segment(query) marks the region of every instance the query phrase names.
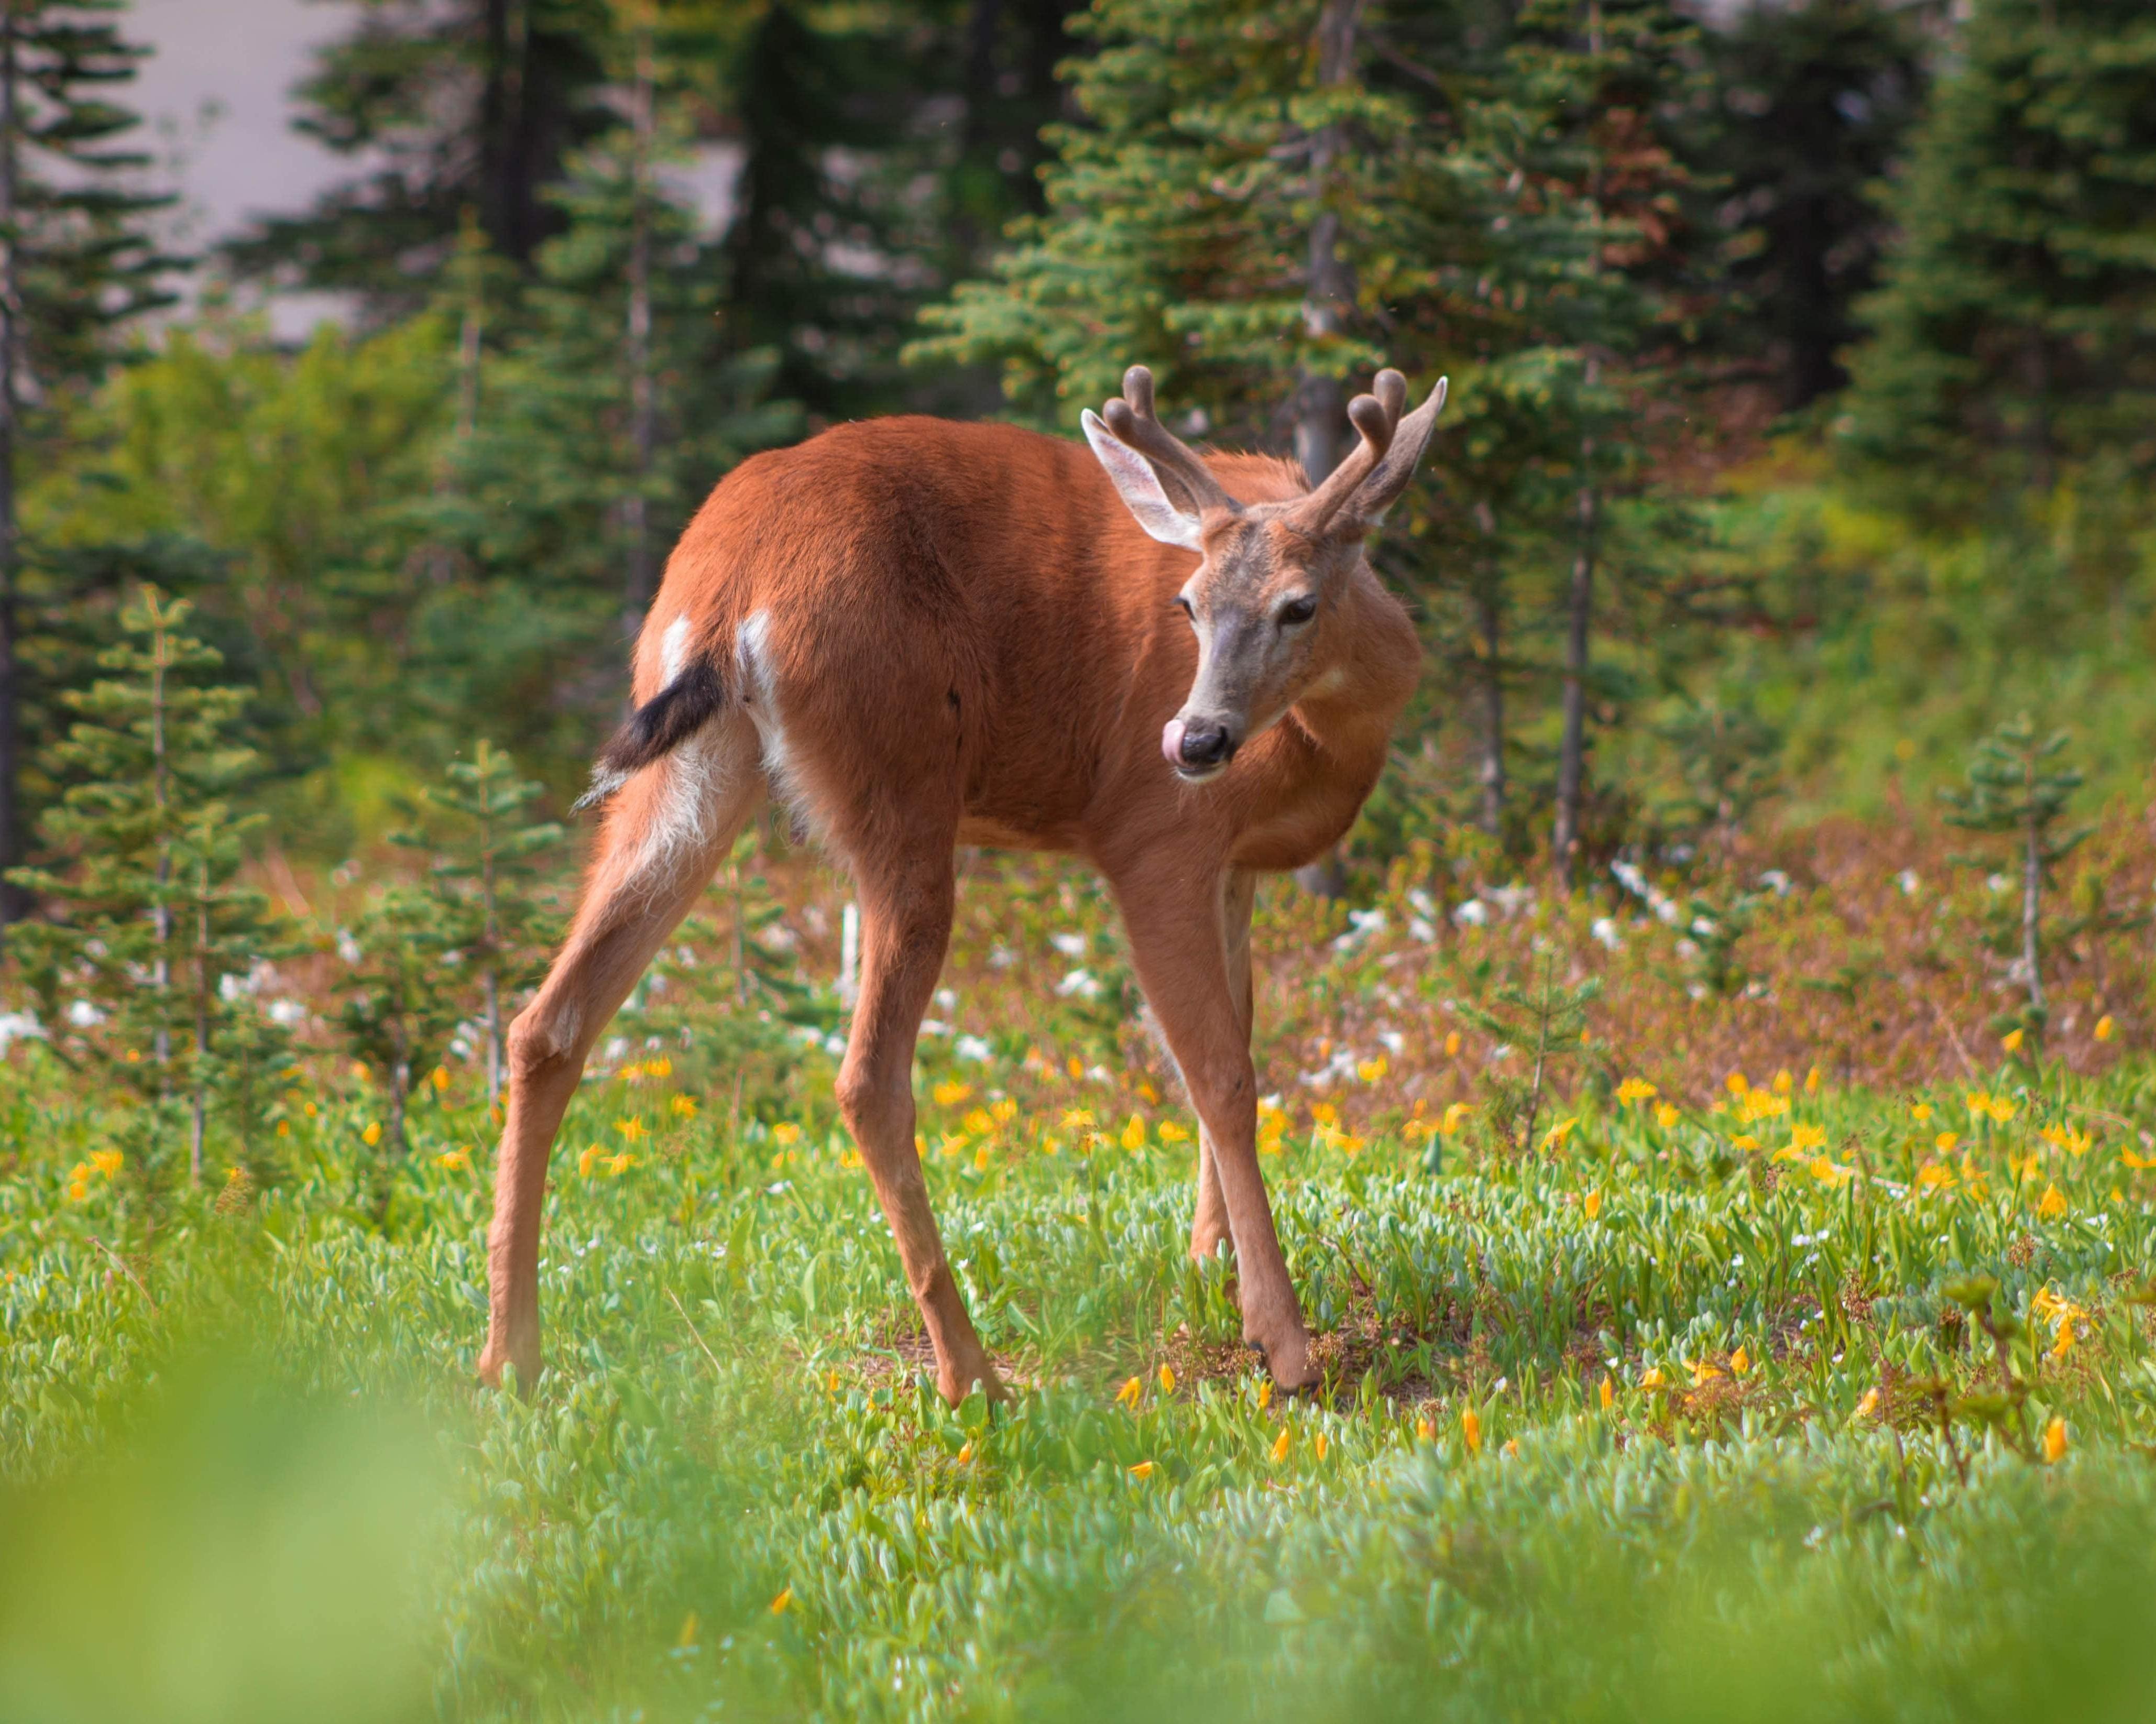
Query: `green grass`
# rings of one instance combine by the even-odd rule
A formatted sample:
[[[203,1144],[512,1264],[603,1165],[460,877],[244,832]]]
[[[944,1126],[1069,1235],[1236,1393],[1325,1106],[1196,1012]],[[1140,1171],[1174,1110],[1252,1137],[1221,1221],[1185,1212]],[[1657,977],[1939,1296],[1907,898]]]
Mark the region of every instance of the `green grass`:
[[[629,1104],[619,1080],[587,1085],[557,1161],[542,1274],[551,1367],[529,1403],[475,1391],[486,1175],[477,1109],[430,1111],[382,1214],[359,1135],[363,1091],[299,1121],[286,1180],[258,1191],[153,1198],[133,1173],[69,1172],[110,1125],[33,1053],[0,1101],[15,1161],[0,1184],[0,1715],[11,1720],[830,1717],[2126,1719],[2146,1715],[2156,1573],[2156,1375],[2138,1291],[2156,1271],[2156,1189],[2123,1160],[2156,1090],[2145,1065],[2055,1085],[2018,1067],[1998,1075],[2014,1117],[1973,1122],[1958,1090],[1919,1123],[1907,1098],[1795,1090],[1785,1114],[1590,1112],[1554,1155],[1426,1172],[1420,1147],[1289,1139],[1268,1163],[1292,1267],[1333,1372],[1322,1396],[1265,1405],[1216,1267],[1187,1266],[1188,1148],[1030,1151],[1044,1126],[1018,1119],[986,1166],[930,1155],[932,1189],[973,1310],[1025,1388],[1009,1412],[945,1408],[921,1385],[911,1311],[866,1179],[829,1143],[670,1112],[649,1082],[632,1100],[660,1122],[620,1175],[575,1164]],[[1994,1275],[2024,1406],[1982,1424],[1998,1362],[1948,1290],[1969,1273]],[[1946,1126],[1960,1131],[1945,1189],[1909,1194]],[[1830,1158],[1769,1159],[1796,1125],[1823,1130]],[[1964,1403],[1943,1436],[1922,1383]],[[2095,1131],[2085,1152],[2037,1136],[2051,1125]]]

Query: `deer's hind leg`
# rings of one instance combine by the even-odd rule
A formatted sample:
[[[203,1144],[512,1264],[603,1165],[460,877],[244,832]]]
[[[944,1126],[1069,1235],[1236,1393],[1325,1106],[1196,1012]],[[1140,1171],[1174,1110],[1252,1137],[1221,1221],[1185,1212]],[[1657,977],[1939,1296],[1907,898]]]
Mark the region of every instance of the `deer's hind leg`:
[[[548,1159],[562,1116],[579,1083],[588,1054],[660,946],[690,910],[766,793],[757,731],[737,711],[721,717],[623,787],[608,809],[595,861],[568,936],[536,996],[508,1030],[510,1086],[489,1239],[490,1322],[478,1368],[483,1381],[498,1385],[504,1366],[515,1366],[521,1388],[528,1390],[541,1364],[537,1275],[539,1239]]]
[[[942,832],[918,822],[903,853],[855,859],[855,875],[861,910],[861,972],[849,1044],[836,1086],[840,1110],[857,1143],[897,1247],[906,1279],[935,1352],[938,1391],[953,1406],[978,1386],[993,1399],[1004,1393],[999,1379],[974,1329],[949,1266],[930,1203],[916,1140],[911,1073],[919,1028],[945,957],[956,892],[951,848],[955,819]]]

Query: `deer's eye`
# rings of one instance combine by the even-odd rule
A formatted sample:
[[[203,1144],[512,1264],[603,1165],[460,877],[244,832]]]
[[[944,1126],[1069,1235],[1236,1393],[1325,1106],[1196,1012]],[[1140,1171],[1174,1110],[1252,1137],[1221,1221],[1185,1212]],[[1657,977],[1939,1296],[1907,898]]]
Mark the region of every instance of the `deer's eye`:
[[[1307,623],[1314,617],[1317,606],[1317,600],[1314,595],[1306,595],[1285,604],[1277,613],[1276,621],[1283,628],[1295,626]]]
[[[1187,617],[1194,621],[1194,610],[1191,603],[1188,597],[1181,593],[1178,593],[1172,603]]]

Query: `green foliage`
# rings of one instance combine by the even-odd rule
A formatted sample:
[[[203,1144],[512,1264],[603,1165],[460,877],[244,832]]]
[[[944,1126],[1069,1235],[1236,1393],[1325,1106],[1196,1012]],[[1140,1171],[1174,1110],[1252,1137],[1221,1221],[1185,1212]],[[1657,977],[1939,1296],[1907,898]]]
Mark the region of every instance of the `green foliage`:
[[[157,220],[176,199],[144,187],[153,156],[140,145],[139,116],[116,100],[149,50],[126,38],[120,22],[126,0],[22,0],[8,13],[14,59],[13,131],[0,142],[13,161],[15,209],[10,266],[18,303],[13,335],[23,373],[13,384],[21,397],[53,399],[92,383],[114,357],[134,319],[174,303],[170,279],[182,263],[160,243]]]
[[[104,677],[69,701],[79,716],[51,752],[51,774],[69,787],[43,821],[43,835],[59,859],[50,867],[13,870],[12,882],[49,900],[55,919],[21,926],[12,942],[22,972],[66,1052],[134,1093],[141,1106],[129,1130],[142,1172],[155,1181],[169,1172],[175,1105],[190,1112],[188,1174],[201,1179],[208,1114],[213,1106],[231,1120],[244,1147],[249,1145],[285,1054],[285,1038],[252,998],[251,977],[288,940],[260,892],[240,880],[248,839],[264,824],[263,816],[239,814],[229,798],[257,768],[257,755],[234,736],[247,702],[245,691],[203,680],[222,663],[218,654],[182,632],[190,607],[144,585],[121,619],[129,637],[100,656]]]
[[[2027,1024],[2040,1033],[2046,1012],[2042,980],[2043,893],[2055,884],[2056,866],[2090,836],[2092,827],[2062,828],[2061,824],[2083,782],[2080,771],[2061,762],[2069,740],[2064,731],[2041,736],[2025,714],[2009,721],[1978,742],[1969,771],[1966,791],[1942,790],[1950,823],[1964,829],[2010,836],[2015,841],[2014,864],[2020,877],[2018,902],[2001,918],[2019,938],[2015,978],[2027,990]],[[2015,942],[2001,942],[2010,951]]]
[[[480,0],[428,8],[395,0],[354,0],[348,31],[316,50],[313,72],[297,89],[297,130],[356,164],[356,176],[327,189],[304,214],[271,216],[228,250],[240,272],[318,290],[363,294],[376,322],[412,312],[424,300],[426,277],[473,208],[497,251],[522,263],[559,224],[543,198],[568,154],[605,126],[603,50],[613,28],[613,13],[598,0],[536,0],[511,13]]]
[[[1502,1060],[1494,1058],[1482,1083],[1488,1102],[1485,1126],[1493,1144],[1502,1151],[1525,1152],[1536,1147],[1535,1130],[1553,1065],[1584,1054],[1588,1048],[1587,1008],[1601,993],[1602,982],[1594,977],[1562,985],[1558,982],[1554,952],[1545,955],[1535,984],[1531,989],[1509,982],[1494,987],[1485,1002],[1460,1001],[1456,1007],[1460,1018],[1493,1039],[1506,1052]],[[1525,1065],[1524,1073],[1513,1069],[1515,1060]],[[1562,1127],[1553,1141],[1562,1142]]]
[[[509,1001],[540,980],[561,931],[558,918],[546,898],[546,861],[563,839],[558,823],[528,820],[529,806],[542,794],[541,784],[519,777],[514,760],[483,736],[475,745],[470,759],[451,762],[440,785],[423,788],[418,802],[429,819],[426,831],[393,835],[393,842],[429,853],[429,884],[456,931],[455,948],[477,982],[489,1101],[497,1101],[506,1077],[504,1038]]]
[[[1892,227],[1879,204],[1878,188],[1900,162],[1927,91],[1927,30],[1941,8],[1928,0],[1810,0],[1810,4],[1747,4],[1700,34],[1708,64],[1712,105],[1688,127],[1687,156],[1697,164],[1722,235],[1720,267],[1732,295],[1723,309],[1717,343],[1771,369],[1784,406],[1798,409],[1840,388],[1846,380],[1840,355],[1861,333],[1853,315],[1854,302],[1873,288]]]
[[[2138,1449],[2156,1435],[2142,1285],[2156,1265],[2156,1222],[2115,1152],[2047,1155],[2072,1213],[2043,1214],[2012,1183],[1910,1194],[1906,1092],[1795,1094],[1790,1118],[1863,1150],[1873,1178],[1835,1184],[1789,1164],[1772,1184],[1715,1170],[1707,1147],[1738,1127],[1708,1112],[1662,1127],[1643,1108],[1586,1109],[1559,1153],[1419,1174],[1391,1142],[1348,1160],[1296,1145],[1268,1164],[1296,1276],[1332,1322],[1368,1320],[1382,1339],[1315,1396],[1261,1403],[1255,1367],[1190,1345],[1206,1317],[1175,1263],[1189,1219],[1188,1145],[1083,1170],[1043,1154],[972,1183],[932,1157],[927,1171],[993,1345],[1035,1362],[1014,1407],[947,1412],[916,1385],[901,1280],[863,1175],[822,1150],[772,1173],[768,1132],[707,1111],[623,1174],[556,1169],[547,1301],[552,1361],[531,1403],[471,1393],[485,1171],[415,1157],[395,1170],[396,1229],[381,1234],[343,1200],[352,1142],[339,1121],[300,1124],[304,1175],[221,1214],[200,1197],[152,1256],[115,1263],[98,1248],[110,1198],[69,1198],[61,1167],[101,1137],[97,1106],[12,1066],[0,1079],[0,1113],[44,1103],[47,1141],[0,1178],[0,1682],[61,1717],[477,1721],[549,1716],[1250,1720],[1892,1721],[2136,1720],[2145,1710],[2156,1491]],[[2031,1090],[2010,1147],[2037,1153],[2036,1121],[2145,1109],[2152,1075],[2140,1063]],[[637,1085],[587,1084],[572,1106],[571,1138],[604,1137]],[[444,1129],[481,1129],[476,1095]]]
[[[1953,69],[1938,85],[1917,133],[1912,169],[1892,196],[1892,213],[1903,235],[1881,292],[1861,309],[1874,338],[1860,351],[1842,437],[1897,498],[1945,521],[2022,487],[2047,492],[2070,465],[2092,462],[2117,485],[2156,459],[2147,434],[2156,367],[2145,333],[2156,298],[2156,264],[2147,240],[2147,185],[2156,167],[2156,18],[2134,0],[1978,0],[1958,38]]]
[[[384,1162],[401,1157],[408,1152],[407,1115],[417,1087],[440,1060],[470,1003],[472,990],[459,942],[470,926],[463,904],[437,891],[393,885],[372,895],[350,926],[337,930],[336,948],[346,970],[338,981],[340,1024],[346,1045],[382,1089],[388,1118],[369,1122]]]

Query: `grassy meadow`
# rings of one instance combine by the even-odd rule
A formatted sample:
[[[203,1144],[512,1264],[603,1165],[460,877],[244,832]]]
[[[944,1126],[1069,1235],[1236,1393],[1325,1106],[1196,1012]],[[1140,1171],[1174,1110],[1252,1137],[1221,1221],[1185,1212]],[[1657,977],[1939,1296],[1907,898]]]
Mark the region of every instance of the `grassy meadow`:
[[[378,1075],[322,1052],[275,1107],[275,1143],[192,1188],[129,1157],[127,1121],[35,1039],[16,1044],[0,1082],[0,1714],[21,1720],[802,1717],[2125,1718],[2145,1712],[2156,1521],[2156,1383],[2146,1290],[2156,1276],[2156,1082],[2139,926],[2096,917],[2057,954],[2050,1045],[1996,1035],[1988,884],[1912,838],[1850,830],[1747,859],[1770,883],[1721,957],[1640,900],[1476,886],[1476,857],[1419,850],[1353,912],[1277,890],[1260,904],[1264,1165],[1327,1377],[1317,1395],[1276,1398],[1239,1342],[1228,1265],[1186,1262],[1194,1129],[1136,1011],[1106,905],[1080,873],[979,859],[919,1067],[921,1146],[949,1249],[983,1332],[1020,1390],[1008,1410],[942,1407],[873,1193],[831,1111],[836,1004],[820,983],[784,1024],[751,988],[747,947],[827,978],[842,887],[801,857],[774,869],[767,911],[717,890],[596,1060],[557,1152],[542,1275],[550,1364],[528,1402],[476,1390],[492,1125],[476,1066],[445,1067],[425,1086],[404,1159],[382,1162]],[[1458,1002],[1556,959],[1603,977],[1586,1053],[1558,1068],[1528,1149],[1491,1129],[1488,1076],[1522,1060],[1460,1023]],[[2076,859],[2082,900],[2145,895],[2123,817]]]

